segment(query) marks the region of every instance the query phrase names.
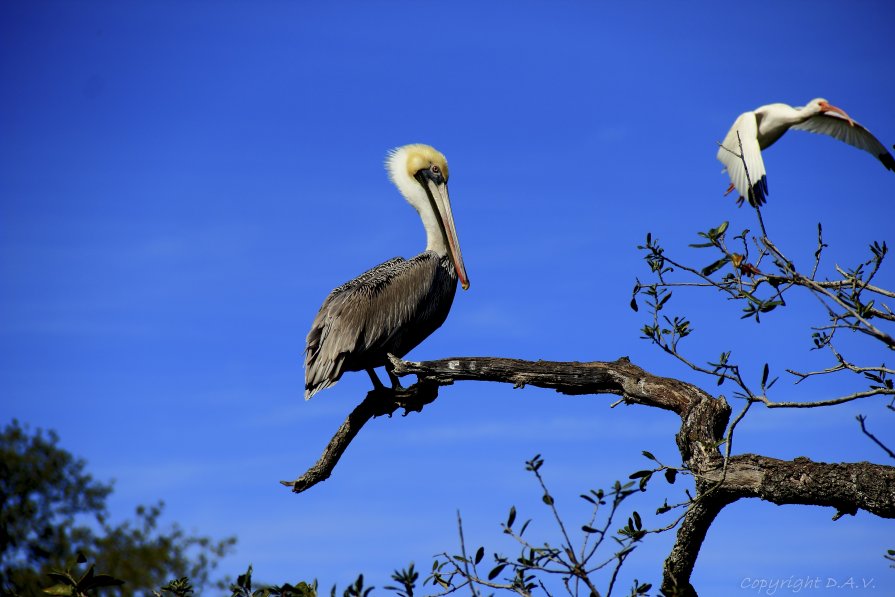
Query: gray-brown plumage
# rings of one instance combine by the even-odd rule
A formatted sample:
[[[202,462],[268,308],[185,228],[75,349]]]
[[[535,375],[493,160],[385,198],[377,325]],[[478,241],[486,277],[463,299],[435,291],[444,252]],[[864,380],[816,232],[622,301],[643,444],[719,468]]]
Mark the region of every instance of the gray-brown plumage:
[[[453,221],[447,189],[448,170],[444,156],[427,145],[409,145],[392,151],[386,163],[391,178],[404,196],[419,212],[427,233],[427,250],[408,260],[398,257],[381,264],[333,290],[321,306],[308,335],[305,357],[306,379],[306,399],[337,382],[345,371],[367,370],[376,387],[382,387],[373,369],[388,364],[387,354],[402,357],[443,324],[450,309],[459,279],[465,289],[468,283]],[[394,386],[398,380],[389,372]]]

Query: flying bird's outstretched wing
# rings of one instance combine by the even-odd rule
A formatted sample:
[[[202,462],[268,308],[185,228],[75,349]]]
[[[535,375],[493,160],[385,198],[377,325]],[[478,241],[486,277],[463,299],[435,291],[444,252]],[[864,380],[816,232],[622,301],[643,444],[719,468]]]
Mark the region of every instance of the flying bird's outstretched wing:
[[[895,171],[895,158],[876,137],[861,125],[834,112],[828,112],[813,116],[802,123],[793,124],[792,128],[830,136],[871,154],[878,158],[887,169]]]
[[[768,192],[767,180],[758,139],[758,129],[755,112],[746,112],[739,116],[727,134],[722,145],[717,154],[717,159],[723,163],[733,186],[739,195],[739,204],[747,197],[751,206],[760,206],[765,203]],[[742,160],[740,156],[740,142],[742,146]],[[753,186],[749,190],[750,180]]]

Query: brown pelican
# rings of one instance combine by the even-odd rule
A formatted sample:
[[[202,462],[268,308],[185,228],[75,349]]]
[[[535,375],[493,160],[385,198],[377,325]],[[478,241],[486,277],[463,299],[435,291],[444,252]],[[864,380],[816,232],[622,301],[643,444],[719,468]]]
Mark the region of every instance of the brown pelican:
[[[790,128],[828,135],[870,153],[879,159],[887,169],[895,171],[895,159],[875,136],[848,116],[842,109],[831,105],[826,99],[816,98],[803,107],[794,107],[781,103],[765,105],[740,115],[733,124],[717,154],[717,158],[723,163],[732,181],[727,193],[735,189],[739,194],[738,204],[747,196],[750,204],[759,206],[765,203],[768,190],[766,174],[760,151],[771,146]],[[750,189],[738,146],[740,141],[752,188]]]
[[[337,382],[345,371],[367,371],[376,389],[384,388],[373,368],[385,365],[393,387],[400,387],[387,358],[389,353],[401,358],[445,322],[455,294],[458,278],[464,290],[469,286],[451,210],[448,192],[448,167],[445,157],[431,146],[412,144],[392,150],[385,161],[391,179],[405,198],[420,214],[427,236],[426,251],[408,260],[398,257],[388,260],[333,290],[325,300],[314,320],[307,338],[305,358],[305,399]]]

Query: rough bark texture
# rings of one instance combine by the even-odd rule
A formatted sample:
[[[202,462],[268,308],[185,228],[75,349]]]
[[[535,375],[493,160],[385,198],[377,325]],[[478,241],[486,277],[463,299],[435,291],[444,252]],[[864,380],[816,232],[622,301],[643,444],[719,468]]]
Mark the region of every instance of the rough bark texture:
[[[406,389],[394,390],[371,390],[364,400],[351,412],[332,438],[318,461],[298,478],[292,481],[281,481],[281,484],[292,488],[293,492],[299,493],[327,479],[350,443],[364,425],[372,418],[384,415],[390,416],[399,408],[405,408],[405,414],[413,411],[420,412],[424,405],[434,401],[437,396],[438,384],[422,381]]]
[[[730,457],[723,485],[724,491],[738,497],[755,497],[777,504],[797,504],[833,507],[841,514],[854,514],[860,509],[884,518],[895,518],[895,467],[873,464],[868,462],[846,463],[832,463],[815,462],[800,456],[790,462],[753,454],[744,454]],[[720,471],[706,473],[707,478],[720,477]]]
[[[750,454],[732,456],[726,463],[718,448],[724,438],[731,411],[723,397],[716,398],[691,384],[650,374],[624,357],[612,362],[567,362],[531,361],[486,357],[459,357],[425,362],[412,362],[391,358],[395,373],[400,376],[416,373],[420,381],[406,390],[370,392],[365,399],[346,419],[316,464],[295,481],[282,482],[298,493],[327,478],[352,439],[370,418],[392,413],[398,408],[417,411],[437,397],[438,387],[464,380],[510,383],[519,388],[529,385],[553,389],[564,394],[611,394],[619,396],[627,403],[656,407],[678,414],[681,421],[676,440],[684,464],[697,479],[695,499],[678,528],[676,542],[664,565],[662,589],[669,595],[697,595],[690,579],[700,548],[715,517],[727,505],[741,498],[758,498],[777,504],[802,504],[833,507],[836,511],[834,518],[862,509],[883,518],[895,518],[895,468],[868,463],[822,463],[803,458],[786,461]]]
[[[694,596],[698,593],[689,581],[702,544],[711,525],[720,511],[733,500],[727,501],[720,499],[702,499],[691,505],[679,526],[677,539],[663,566],[663,579],[662,588],[666,595],[672,595],[686,597]]]

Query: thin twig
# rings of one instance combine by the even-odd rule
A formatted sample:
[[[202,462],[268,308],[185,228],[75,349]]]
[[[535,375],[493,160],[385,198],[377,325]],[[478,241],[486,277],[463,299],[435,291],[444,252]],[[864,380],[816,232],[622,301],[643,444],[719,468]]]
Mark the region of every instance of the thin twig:
[[[470,573],[469,566],[469,559],[466,552],[462,521],[462,520],[459,508],[457,511],[457,520],[461,549],[461,553],[463,561],[465,574],[466,578],[472,578],[473,574]],[[472,597],[479,597],[474,584],[470,583],[470,586]]]
[[[879,388],[877,389],[854,393],[849,395],[831,399],[811,402],[793,402],[789,401],[781,402],[775,402],[770,400],[765,396],[756,396],[752,399],[763,403],[767,408],[811,408],[836,405],[850,402],[854,400],[880,395],[895,395],[895,390],[886,388]]]
[[[866,417],[862,415],[858,415],[856,418],[858,421],[862,432],[882,449],[886,452],[889,457],[895,459],[895,453],[890,449],[871,433],[866,429],[865,423]]]

